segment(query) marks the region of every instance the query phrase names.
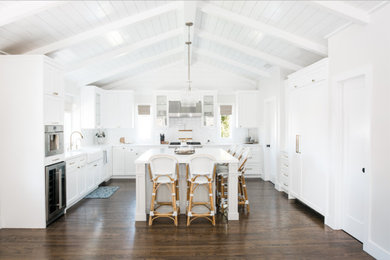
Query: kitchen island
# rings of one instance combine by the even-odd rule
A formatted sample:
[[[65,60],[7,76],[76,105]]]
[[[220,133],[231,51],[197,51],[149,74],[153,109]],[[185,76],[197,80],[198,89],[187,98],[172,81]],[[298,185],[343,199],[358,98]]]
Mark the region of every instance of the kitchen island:
[[[174,156],[178,161],[180,167],[179,168],[180,204],[181,214],[185,214],[186,201],[186,187],[187,183],[185,178],[186,174],[185,170],[185,166],[188,162],[190,155],[181,155],[175,154],[174,149],[170,148],[156,148],[148,150],[142,154],[135,160],[136,168],[136,221],[146,221],[149,212],[151,191],[151,181],[149,175],[149,171],[147,166],[150,158],[154,155],[159,154],[165,154]],[[195,154],[207,154],[212,155],[215,159],[217,164],[221,164],[225,163],[229,165],[228,188],[228,220],[239,220],[238,207],[238,164],[238,160],[221,148],[199,148],[195,150]]]

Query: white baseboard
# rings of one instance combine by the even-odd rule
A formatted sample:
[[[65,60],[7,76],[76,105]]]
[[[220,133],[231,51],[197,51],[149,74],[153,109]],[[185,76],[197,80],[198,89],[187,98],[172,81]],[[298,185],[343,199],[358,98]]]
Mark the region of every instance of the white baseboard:
[[[130,175],[122,176],[124,175],[118,176],[114,176],[114,175],[110,178],[113,179],[135,179],[136,176],[134,175]]]
[[[375,258],[379,260],[386,260],[390,259],[390,252],[378,245],[374,242],[369,240],[366,244],[365,242],[362,249]]]
[[[246,180],[247,179],[260,178],[261,178],[261,175],[245,175]]]

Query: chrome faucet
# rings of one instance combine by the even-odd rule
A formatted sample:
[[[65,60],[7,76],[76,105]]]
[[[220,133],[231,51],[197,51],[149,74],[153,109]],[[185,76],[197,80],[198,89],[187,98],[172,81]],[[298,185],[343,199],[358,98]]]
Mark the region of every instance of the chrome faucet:
[[[71,152],[73,148],[73,144],[72,140],[73,134],[77,133],[78,134],[79,134],[82,140],[84,137],[81,132],[77,131],[73,131],[70,136],[70,150]]]

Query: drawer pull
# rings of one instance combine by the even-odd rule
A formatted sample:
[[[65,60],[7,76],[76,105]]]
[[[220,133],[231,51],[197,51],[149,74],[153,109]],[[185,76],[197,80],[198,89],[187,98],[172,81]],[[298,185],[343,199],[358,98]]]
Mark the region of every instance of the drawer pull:
[[[52,161],[57,161],[61,159],[59,158],[55,158],[57,159],[53,159]]]
[[[58,96],[58,92],[53,92],[53,96],[54,95]]]
[[[288,177],[288,174],[287,173],[283,173],[284,176]]]
[[[76,162],[73,162],[69,163],[69,165],[74,165],[75,163]]]
[[[284,183],[282,184],[287,187],[288,187],[288,184]]]

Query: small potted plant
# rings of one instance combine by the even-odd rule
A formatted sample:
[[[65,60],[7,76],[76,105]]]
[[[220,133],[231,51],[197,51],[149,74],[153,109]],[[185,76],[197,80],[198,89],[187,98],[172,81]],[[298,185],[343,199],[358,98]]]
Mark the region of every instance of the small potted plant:
[[[104,131],[100,131],[100,130],[95,134],[97,135],[95,135],[97,139],[97,143],[100,144],[104,144],[106,136]]]

